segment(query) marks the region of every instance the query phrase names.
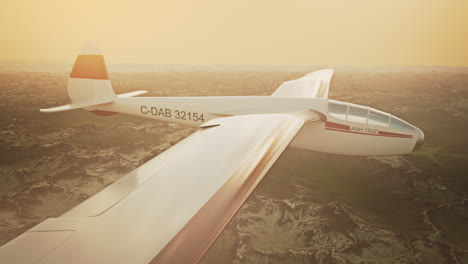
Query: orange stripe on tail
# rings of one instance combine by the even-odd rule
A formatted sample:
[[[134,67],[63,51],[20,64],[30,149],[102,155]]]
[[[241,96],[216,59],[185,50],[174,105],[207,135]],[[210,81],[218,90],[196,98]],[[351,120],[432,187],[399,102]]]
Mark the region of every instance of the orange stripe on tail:
[[[78,55],[74,65],[71,73],[70,78],[96,79],[101,80],[109,80],[109,78],[106,66],[103,55]]]

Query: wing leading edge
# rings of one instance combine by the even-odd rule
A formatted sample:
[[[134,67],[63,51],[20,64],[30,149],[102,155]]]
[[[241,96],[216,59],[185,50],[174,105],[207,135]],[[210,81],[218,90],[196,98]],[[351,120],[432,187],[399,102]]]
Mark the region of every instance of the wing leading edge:
[[[29,263],[34,262],[51,263],[196,263],[202,258],[209,248],[301,128],[305,122],[320,121],[320,116],[311,111],[304,114],[270,114],[226,117],[215,120],[217,125],[201,129],[60,217],[47,219],[7,244],[0,248],[0,263]]]

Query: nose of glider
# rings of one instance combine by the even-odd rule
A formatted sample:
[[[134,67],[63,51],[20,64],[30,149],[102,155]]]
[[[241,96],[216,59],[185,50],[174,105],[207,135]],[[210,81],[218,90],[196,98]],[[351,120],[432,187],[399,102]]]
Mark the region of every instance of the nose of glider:
[[[425,141],[425,137],[423,131],[419,129],[419,132],[417,136],[417,140],[415,145],[413,149],[413,151],[415,151],[419,149],[424,145]]]

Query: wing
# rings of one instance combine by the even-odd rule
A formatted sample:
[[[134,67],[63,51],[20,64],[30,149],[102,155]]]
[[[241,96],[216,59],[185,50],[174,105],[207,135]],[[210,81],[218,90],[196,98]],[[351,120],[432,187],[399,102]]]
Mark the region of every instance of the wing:
[[[271,114],[227,117],[211,120],[201,129],[58,218],[49,218],[0,248],[0,263],[146,263],[150,262],[165,263],[195,263],[200,260],[302,126],[306,121],[319,121],[320,117],[313,111],[301,115],[289,114]]]
[[[288,81],[283,83],[272,95],[278,97],[298,97],[321,98],[328,98],[328,94],[330,82],[333,74],[333,69],[326,69],[312,72],[296,80]]]

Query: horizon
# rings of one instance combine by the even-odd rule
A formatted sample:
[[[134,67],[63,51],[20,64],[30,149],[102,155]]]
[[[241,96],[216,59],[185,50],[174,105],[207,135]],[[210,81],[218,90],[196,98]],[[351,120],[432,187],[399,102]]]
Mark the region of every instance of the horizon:
[[[332,69],[336,72],[349,72],[386,73],[411,72],[415,73],[420,72],[447,72],[468,73],[468,66],[460,66],[462,67],[437,65],[433,66],[423,65],[412,65],[408,66],[396,65],[365,66],[340,65],[332,67],[325,65],[289,65],[285,64],[281,65],[253,64],[168,64],[146,63],[107,63],[108,73],[143,73],[176,71],[220,71],[276,71],[305,72],[328,68]],[[7,74],[13,73],[30,72],[59,73],[70,73],[74,62],[46,61],[4,61],[0,60],[0,73]]]

